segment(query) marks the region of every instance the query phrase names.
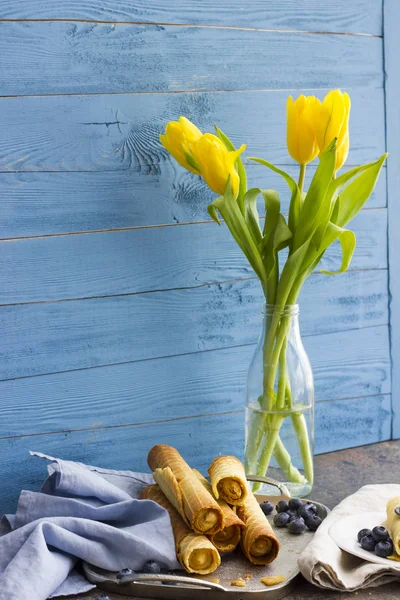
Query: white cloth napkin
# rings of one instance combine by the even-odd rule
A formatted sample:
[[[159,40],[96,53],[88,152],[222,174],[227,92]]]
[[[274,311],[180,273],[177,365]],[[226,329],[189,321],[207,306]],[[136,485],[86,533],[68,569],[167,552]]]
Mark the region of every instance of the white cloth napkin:
[[[379,512],[384,511],[388,500],[395,496],[400,496],[400,485],[392,484],[368,485],[361,488],[355,493],[345,499],[337,506],[331,512],[321,524],[313,539],[303,552],[299,560],[299,567],[304,577],[313,584],[323,588],[328,588],[340,591],[352,591],[369,587],[376,587],[394,581],[400,581],[400,569],[393,566],[399,567],[400,563],[392,563],[388,560],[386,565],[368,562],[341,550],[329,535],[328,532],[333,523],[345,516],[369,512]]]

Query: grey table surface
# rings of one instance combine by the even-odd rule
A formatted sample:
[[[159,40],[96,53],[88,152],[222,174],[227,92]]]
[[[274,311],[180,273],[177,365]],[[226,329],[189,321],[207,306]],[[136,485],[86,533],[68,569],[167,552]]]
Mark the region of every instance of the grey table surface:
[[[370,483],[398,483],[400,479],[400,440],[355,448],[317,456],[315,460],[316,476],[312,497],[332,508],[344,498],[355,491],[363,485]],[[360,600],[400,600],[400,584],[393,584],[353,593],[341,593],[322,590],[311,585],[303,579],[299,581],[298,588],[286,597],[291,600],[339,600],[353,598]],[[100,593],[99,589],[85,595],[65,597],[65,600],[96,600]],[[109,594],[111,600],[136,600],[130,596]]]

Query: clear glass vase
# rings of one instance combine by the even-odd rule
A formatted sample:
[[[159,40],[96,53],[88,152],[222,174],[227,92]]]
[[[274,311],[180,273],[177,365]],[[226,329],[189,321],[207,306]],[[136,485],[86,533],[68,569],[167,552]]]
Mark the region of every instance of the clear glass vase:
[[[308,358],[302,343],[299,326],[299,305],[265,305],[261,334],[249,368],[247,380],[245,418],[245,453],[246,473],[253,475],[269,476],[283,483],[294,497],[305,497],[312,490],[313,480],[314,406],[314,387],[312,371]],[[254,484],[254,491],[258,490],[261,484]]]

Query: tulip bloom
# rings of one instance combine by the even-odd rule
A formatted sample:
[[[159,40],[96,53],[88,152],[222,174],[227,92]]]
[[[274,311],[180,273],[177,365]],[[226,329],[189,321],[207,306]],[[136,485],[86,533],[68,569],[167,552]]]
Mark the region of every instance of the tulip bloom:
[[[201,175],[209,187],[215,192],[220,195],[224,194],[228,179],[229,177],[234,196],[237,196],[239,188],[239,176],[237,172],[235,164],[239,156],[245,149],[247,145],[243,144],[238,150],[233,151],[229,151],[218,137],[210,133],[206,133],[197,140],[194,151],[195,159],[199,167]]]
[[[319,116],[316,123],[316,131],[318,147],[321,152],[330,144],[335,137],[337,138],[336,153],[336,171],[342,167],[347,158],[349,149],[349,134],[348,127],[350,110],[351,104],[349,95],[338,90],[331,90],[325,97],[322,103],[320,103]]]
[[[165,149],[176,159],[179,164],[188,170],[198,175],[200,174],[193,156],[193,148],[197,140],[202,136],[202,132],[190,121],[186,117],[180,116],[178,121],[171,121],[167,123],[165,135],[160,135],[159,138]]]
[[[317,157],[319,153],[316,138],[316,119],[318,114],[319,102],[314,96],[307,96],[301,95],[294,101],[290,95],[287,102],[287,145],[290,156],[296,161],[302,165],[306,165]]]

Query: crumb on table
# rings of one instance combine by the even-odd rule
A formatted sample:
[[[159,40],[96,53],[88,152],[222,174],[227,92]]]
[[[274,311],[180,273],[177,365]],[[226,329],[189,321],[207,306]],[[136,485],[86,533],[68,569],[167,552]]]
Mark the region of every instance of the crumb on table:
[[[218,584],[220,583],[220,579],[219,578],[216,578],[209,580],[214,583]]]
[[[244,575],[244,578],[247,579],[251,579],[253,576],[254,575],[248,573]]]
[[[260,579],[261,583],[262,583],[267,586],[271,586],[276,585],[283,582],[285,580],[285,576],[281,575],[277,575],[273,576],[267,576]]]
[[[235,580],[232,580],[231,583],[232,586],[240,587],[244,587],[246,586],[246,582],[243,578],[239,577]]]

